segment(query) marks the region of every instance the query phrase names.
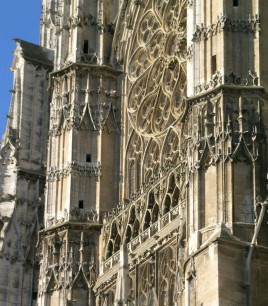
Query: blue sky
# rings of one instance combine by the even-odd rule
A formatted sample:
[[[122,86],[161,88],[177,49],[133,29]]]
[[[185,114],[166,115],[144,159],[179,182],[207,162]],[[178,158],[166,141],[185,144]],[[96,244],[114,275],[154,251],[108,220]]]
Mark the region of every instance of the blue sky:
[[[11,65],[13,56],[12,52],[15,48],[15,43],[11,40],[14,38],[19,38],[34,43],[39,43],[39,24],[41,13],[41,4],[42,0],[0,0],[1,10],[2,11],[0,21],[0,99],[0,139],[1,141],[1,136],[5,129],[6,121],[5,116],[8,114],[10,101],[10,95],[9,90],[12,89],[13,83],[13,76],[9,69]]]

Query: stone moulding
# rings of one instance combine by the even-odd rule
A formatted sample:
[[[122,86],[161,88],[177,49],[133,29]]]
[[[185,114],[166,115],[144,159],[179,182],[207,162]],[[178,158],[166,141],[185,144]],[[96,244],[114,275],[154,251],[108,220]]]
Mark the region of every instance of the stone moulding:
[[[114,24],[112,23],[105,23],[107,24],[102,23],[100,19],[98,19],[94,18],[91,14],[83,15],[85,16],[74,15],[69,18],[68,21],[61,25],[61,24],[60,20],[62,16],[59,13],[55,12],[54,14],[58,20],[55,24],[56,30],[57,28],[56,35],[60,35],[63,30],[69,31],[72,28],[76,28],[96,26],[99,30],[113,34],[114,30]],[[45,27],[49,27],[50,22],[51,18],[43,18],[41,21],[41,25],[44,25]]]
[[[198,83],[195,87],[195,94],[198,94],[205,91],[215,88],[216,86],[223,85],[244,86],[258,86],[259,84],[259,79],[255,72],[249,70],[247,76],[243,77],[237,75],[233,72],[224,75],[220,72],[218,71],[217,70],[215,74],[213,74],[211,80],[207,83]]]
[[[250,33],[255,33],[260,31],[260,19],[259,15],[249,15],[248,20],[232,20],[228,17],[223,15],[219,16],[217,22],[206,27],[204,24],[196,25],[196,29],[193,35],[192,42],[199,42],[203,40],[207,40],[207,39],[220,33],[223,31],[231,32]]]
[[[49,171],[48,169],[47,176],[47,180],[50,182],[62,180],[64,178],[69,176],[70,175],[82,177],[100,177],[101,173],[101,164],[99,161],[95,162],[86,163],[77,161],[71,161],[73,162],[68,162],[66,166],[62,168],[55,167],[51,167]]]
[[[97,210],[92,209],[88,211],[85,211],[78,208],[73,208],[70,213],[65,209],[64,213],[64,217],[57,219],[53,217],[48,217],[46,223],[46,227],[50,227],[70,221],[75,222],[85,222],[89,221],[94,222],[99,222],[100,220],[100,216],[97,211]]]
[[[96,19],[91,15],[90,14],[82,17],[78,16],[74,16],[70,17],[68,23],[63,26],[62,29],[64,29],[69,30],[70,28],[83,27],[97,26],[99,30],[110,33],[113,33],[114,31],[114,25],[111,23],[103,24],[100,19]]]
[[[85,231],[87,230],[100,231],[103,225],[98,222],[86,222],[66,221],[62,221],[64,222],[59,222],[51,225],[51,226],[46,228],[39,231],[39,235],[38,239],[37,246],[40,246],[40,243],[43,238],[66,230],[74,230]]]
[[[56,76],[56,78],[64,75],[73,71],[80,71],[85,72],[89,74],[91,78],[96,79],[101,77],[104,79],[112,79],[110,78],[116,79],[116,77],[123,73],[123,72],[110,66],[104,66],[106,65],[100,66],[96,64],[79,63],[81,62],[77,63],[70,63],[62,68],[62,69],[50,73],[50,83],[49,85],[53,90],[52,85],[52,81]]]

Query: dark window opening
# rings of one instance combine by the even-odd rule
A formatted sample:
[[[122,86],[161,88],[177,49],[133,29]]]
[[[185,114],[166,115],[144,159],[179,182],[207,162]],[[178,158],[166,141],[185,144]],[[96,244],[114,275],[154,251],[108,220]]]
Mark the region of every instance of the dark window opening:
[[[88,44],[88,40],[84,40],[83,49],[83,53],[87,54],[88,52],[88,46],[89,48]]]
[[[37,300],[38,293],[37,292],[33,292],[32,295],[32,300]]]
[[[91,162],[91,154],[86,154],[86,162]]]
[[[216,55],[213,55],[211,59],[211,66],[212,74],[214,74],[217,70],[217,60]]]
[[[84,201],[83,200],[79,200],[79,209],[83,209],[84,205]]]
[[[239,5],[239,0],[233,0],[233,5],[234,7],[238,7]]]

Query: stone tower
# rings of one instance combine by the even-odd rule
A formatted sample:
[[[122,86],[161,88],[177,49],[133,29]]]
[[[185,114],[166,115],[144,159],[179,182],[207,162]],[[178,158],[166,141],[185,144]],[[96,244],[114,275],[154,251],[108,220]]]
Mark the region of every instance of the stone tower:
[[[98,271],[98,263],[99,234],[102,219],[105,213],[112,210],[114,203],[118,202],[118,190],[119,178],[118,174],[120,145],[119,131],[120,123],[120,106],[118,98],[117,76],[121,73],[110,66],[111,48],[107,47],[111,45],[114,30],[112,22],[115,17],[116,7],[105,1],[59,1],[43,1],[43,13],[41,23],[41,44],[45,47],[54,49],[54,70],[50,75],[50,90],[52,94],[50,109],[45,214],[45,228],[40,233],[41,262],[38,305],[66,305],[78,300],[80,305],[94,305],[93,285]]]

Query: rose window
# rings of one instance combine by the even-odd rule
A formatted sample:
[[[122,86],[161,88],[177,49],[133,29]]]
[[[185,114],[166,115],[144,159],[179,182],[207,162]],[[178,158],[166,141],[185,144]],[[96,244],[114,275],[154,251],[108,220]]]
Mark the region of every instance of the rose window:
[[[181,117],[185,109],[186,83],[186,57],[187,53],[186,38],[186,0],[151,0],[146,6],[137,27],[136,33],[134,33],[136,42],[130,53],[130,57],[128,67],[128,79],[130,83],[130,90],[128,100],[128,112],[130,121],[134,129],[145,136],[160,135],[166,132],[169,126],[174,125]]]

